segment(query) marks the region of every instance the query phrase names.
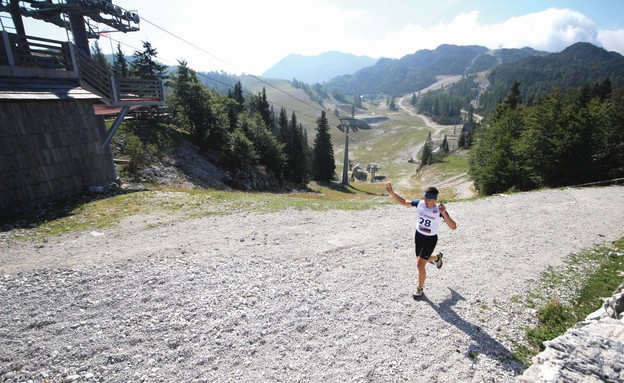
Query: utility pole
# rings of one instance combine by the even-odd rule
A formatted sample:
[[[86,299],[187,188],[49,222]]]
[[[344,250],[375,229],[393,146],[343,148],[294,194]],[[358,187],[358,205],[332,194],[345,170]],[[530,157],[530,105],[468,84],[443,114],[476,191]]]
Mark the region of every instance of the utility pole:
[[[359,131],[355,123],[354,112],[352,108],[352,117],[348,118],[340,118],[340,123],[337,127],[340,131],[345,132],[345,149],[343,166],[342,183],[344,185],[348,185],[348,173],[349,161],[348,152],[349,134],[349,130],[355,132]]]

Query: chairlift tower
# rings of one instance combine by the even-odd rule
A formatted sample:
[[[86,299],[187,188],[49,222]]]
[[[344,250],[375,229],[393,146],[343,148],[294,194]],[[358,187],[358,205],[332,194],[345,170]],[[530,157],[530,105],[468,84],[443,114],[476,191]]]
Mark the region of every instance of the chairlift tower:
[[[99,38],[99,32],[97,24],[104,24],[109,28],[108,32],[117,31],[126,33],[139,30],[140,18],[136,10],[126,10],[119,6],[114,4],[112,0],[0,0],[0,12],[6,12],[11,15],[17,34],[26,35],[21,16],[29,17],[54,24],[71,32],[73,43],[85,53],[90,55],[89,44],[89,38]]]
[[[349,134],[349,130],[355,132],[359,131],[355,123],[356,119],[353,117],[349,118],[340,118],[340,123],[337,127],[341,132],[345,132],[345,148],[343,168],[342,181],[341,183],[344,185],[348,185],[348,171],[349,161],[348,152]]]

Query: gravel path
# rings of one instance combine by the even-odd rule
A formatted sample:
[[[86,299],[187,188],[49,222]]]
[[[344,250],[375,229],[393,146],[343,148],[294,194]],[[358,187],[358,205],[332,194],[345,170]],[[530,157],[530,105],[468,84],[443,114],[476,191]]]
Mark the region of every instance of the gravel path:
[[[566,255],[623,237],[624,187],[540,191],[446,204],[458,227],[454,232],[443,226],[438,247],[446,255],[443,269],[429,268],[425,297],[419,301],[412,300],[416,274],[413,252],[414,210],[393,204],[364,211],[288,211],[266,214],[242,214],[182,221],[154,227],[154,217],[134,217],[109,230],[66,235],[43,242],[17,242],[6,235],[0,238],[0,382],[21,382],[229,382],[512,382],[524,367],[511,360],[512,339],[517,339],[534,314],[517,299],[530,290],[546,267],[562,265]]]

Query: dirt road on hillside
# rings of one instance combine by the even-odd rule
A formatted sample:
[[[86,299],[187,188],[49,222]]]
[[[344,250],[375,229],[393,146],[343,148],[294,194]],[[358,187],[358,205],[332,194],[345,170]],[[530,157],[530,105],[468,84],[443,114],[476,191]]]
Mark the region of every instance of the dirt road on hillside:
[[[0,337],[0,381],[103,382],[512,382],[523,366],[512,360],[513,340],[522,339],[522,328],[533,321],[535,313],[522,302],[529,293],[544,293],[535,282],[548,267],[559,267],[569,254],[623,237],[621,218],[624,214],[624,187],[553,190],[494,197],[446,205],[459,226],[455,231],[442,227],[438,249],[445,253],[444,268],[429,267],[424,299],[413,301],[416,274],[413,250],[414,210],[394,204],[363,211],[285,211],[262,214],[238,214],[162,223],[154,216],[134,216],[109,229],[58,236],[43,242],[18,241],[8,232],[0,236]]]

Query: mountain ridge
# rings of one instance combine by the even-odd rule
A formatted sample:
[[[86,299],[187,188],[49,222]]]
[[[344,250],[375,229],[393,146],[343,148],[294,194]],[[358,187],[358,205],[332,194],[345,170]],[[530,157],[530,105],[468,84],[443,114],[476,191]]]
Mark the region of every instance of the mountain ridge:
[[[313,56],[307,56],[296,54],[291,54],[278,62],[262,74],[262,77],[284,79],[290,80],[295,79],[311,84],[316,83],[323,83],[338,75],[351,74],[360,69],[374,64],[377,60],[368,56],[358,56],[353,54],[336,51],[329,51]]]

